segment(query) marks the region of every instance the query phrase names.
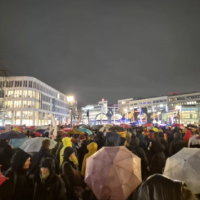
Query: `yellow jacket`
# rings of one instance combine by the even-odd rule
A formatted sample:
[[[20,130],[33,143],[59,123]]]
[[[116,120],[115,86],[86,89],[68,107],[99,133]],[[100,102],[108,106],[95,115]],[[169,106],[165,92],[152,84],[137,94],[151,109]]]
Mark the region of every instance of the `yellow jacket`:
[[[84,160],[83,160],[81,173],[84,177],[85,176],[86,166],[86,159],[93,155],[93,154],[97,152],[98,147],[97,143],[93,142],[91,143],[87,146],[87,148],[89,152],[84,156]]]
[[[72,145],[71,138],[67,137],[66,137],[62,139],[63,147],[60,152],[60,165],[62,165],[64,156],[64,151],[66,147],[72,147]],[[78,166],[78,160],[75,156],[75,160],[74,160],[76,165]]]

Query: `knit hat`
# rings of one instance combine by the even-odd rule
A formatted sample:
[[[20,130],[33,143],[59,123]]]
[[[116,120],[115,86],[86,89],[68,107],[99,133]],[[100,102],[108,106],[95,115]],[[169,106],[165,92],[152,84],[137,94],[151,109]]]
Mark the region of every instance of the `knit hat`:
[[[83,134],[79,136],[79,140],[85,140],[86,139],[85,134],[84,136]]]

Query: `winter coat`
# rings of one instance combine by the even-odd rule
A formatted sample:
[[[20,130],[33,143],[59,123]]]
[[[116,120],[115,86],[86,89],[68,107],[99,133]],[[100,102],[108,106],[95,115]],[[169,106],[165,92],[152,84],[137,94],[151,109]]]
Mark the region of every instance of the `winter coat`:
[[[88,142],[87,140],[84,140],[81,145],[81,146],[78,150],[78,159],[79,167],[79,171],[81,171],[83,161],[85,154],[89,153],[88,152],[87,148]]]
[[[163,137],[159,137],[158,140],[158,142],[162,144],[163,146],[164,144],[165,150],[164,152],[166,157],[168,157],[168,143]]]
[[[68,147],[73,147],[71,140],[71,138],[67,137],[66,137],[62,139],[63,146],[61,150],[60,151],[60,165],[62,165],[63,161],[63,157],[65,148]],[[78,167],[78,160],[76,160],[76,164]]]
[[[27,139],[28,141],[28,137],[26,135],[26,137],[18,139],[11,139],[8,144],[11,146],[12,144],[13,148],[14,149],[19,148]]]
[[[50,158],[44,158],[40,163],[39,168],[35,177],[34,182],[34,191],[33,200],[47,200],[45,199],[52,200],[66,200],[67,198],[66,189],[63,181],[59,176],[55,174],[55,163],[54,159]],[[48,168],[50,173],[50,174],[44,182],[41,181],[40,174],[41,173],[40,170],[43,166],[43,168]]]
[[[141,133],[138,137],[140,144],[139,142],[139,147],[143,148],[144,152],[147,148],[147,141],[145,140],[145,136],[142,134]]]
[[[55,161],[56,165],[56,172],[58,175],[59,171],[59,166],[54,155],[51,154],[49,149],[41,148],[40,151],[34,154],[31,159],[31,165],[30,174],[35,174],[38,169],[40,163],[43,157],[44,158],[49,157],[53,159]]]
[[[187,130],[185,135],[184,138],[185,141],[188,146],[189,139],[192,137],[193,137],[193,135],[191,131],[192,130]]]
[[[21,150],[14,154],[11,160],[11,167],[3,174],[8,178],[10,178],[4,182],[0,187],[0,199],[3,200],[23,200],[32,199],[32,191],[30,186],[28,182],[27,173],[27,171],[23,169],[23,167],[27,159],[30,158],[30,155]]]
[[[94,140],[94,141],[97,145],[98,146],[98,150],[102,148],[104,146],[104,142],[103,133],[99,132],[98,134],[97,132],[97,135],[95,139]]]
[[[152,174],[157,173],[163,174],[162,173],[165,166],[166,158],[166,157],[164,153],[165,147],[160,143],[156,141],[154,141],[153,140],[152,145],[150,148],[151,159],[150,162],[150,170]]]
[[[182,194],[181,195],[182,191],[183,183],[178,181],[175,181],[164,176],[157,174],[150,176],[139,188],[137,198],[137,200],[181,200]]]
[[[54,148],[50,150],[51,154],[54,154],[52,155],[56,156],[56,153],[59,147],[62,143],[63,142],[58,139],[55,139],[55,140],[57,143]]]
[[[169,152],[169,156],[172,156],[181,150],[182,148],[187,147],[187,146],[186,142],[182,139],[182,134],[179,132],[178,132],[174,134],[174,140],[170,143]]]
[[[95,142],[90,143],[87,147],[88,151],[88,153],[84,156],[84,160],[83,160],[81,173],[84,177],[85,176],[86,166],[86,159],[93,155],[93,154],[97,152],[98,146]]]
[[[1,171],[3,172],[7,170],[8,168],[9,170],[10,165],[10,161],[12,157],[14,152],[10,145],[8,145],[8,143],[4,140],[0,140],[0,165],[2,165],[1,167]]]

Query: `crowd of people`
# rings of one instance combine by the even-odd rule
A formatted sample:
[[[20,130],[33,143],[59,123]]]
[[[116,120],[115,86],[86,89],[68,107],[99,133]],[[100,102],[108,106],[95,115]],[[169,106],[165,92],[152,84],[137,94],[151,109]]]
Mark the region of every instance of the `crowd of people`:
[[[97,199],[91,190],[84,181],[87,165],[86,160],[105,146],[112,148],[114,146],[124,146],[141,159],[142,184],[129,196],[128,200],[197,200],[199,197],[191,192],[183,182],[172,180],[162,175],[164,170],[167,158],[174,155],[185,147],[194,148],[200,148],[200,129],[193,129],[188,127],[183,130],[178,127],[171,129],[156,127],[157,131],[143,127],[135,127],[127,129],[126,136],[116,140],[114,136],[107,137],[106,131],[102,132],[98,130],[94,130],[92,135],[85,134],[75,135],[59,135],[55,138],[56,144],[54,148],[50,148],[50,139],[47,138],[43,140],[39,152],[27,153],[18,147],[13,149],[13,145],[7,140],[0,140],[0,163],[3,174],[7,179],[4,183],[0,185],[0,200],[53,200],[78,200],[83,199],[88,200],[93,199]],[[27,135],[27,138],[35,138],[34,134],[25,129],[23,132]],[[44,136],[49,136],[46,131]]]

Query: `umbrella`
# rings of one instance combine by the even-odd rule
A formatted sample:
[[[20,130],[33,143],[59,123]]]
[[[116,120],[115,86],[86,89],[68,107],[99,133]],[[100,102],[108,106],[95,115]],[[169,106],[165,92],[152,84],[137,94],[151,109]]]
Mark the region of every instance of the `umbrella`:
[[[125,138],[126,136],[126,131],[123,127],[117,126],[113,126],[109,128],[108,131],[112,132],[116,132],[120,134],[121,136]]]
[[[115,132],[107,132],[106,135],[106,145],[110,146],[110,143],[112,143],[116,146],[120,146],[120,143],[121,135]]]
[[[166,164],[164,172],[164,176],[165,175],[175,180],[177,180],[184,181],[189,189],[191,190],[193,194],[197,194],[200,193],[200,169],[199,165],[200,161],[200,149],[196,148],[183,148],[182,150],[177,153],[173,156],[168,158]]]
[[[47,130],[45,129],[39,129],[36,131],[42,134]]]
[[[172,127],[178,127],[182,129],[184,129],[184,125],[182,124],[173,124]]]
[[[72,130],[65,132],[68,134],[85,134],[85,133],[77,129],[72,129]]]
[[[17,127],[13,128],[13,131],[20,132],[24,131],[23,130],[23,128],[21,127]]]
[[[48,139],[48,138],[41,137],[38,137],[29,139],[24,143],[23,144],[23,145],[19,148],[25,151],[26,152],[38,152],[40,150],[42,143],[42,141]],[[52,140],[50,140],[50,149],[54,148],[57,143],[56,141]]]
[[[32,130],[36,127],[34,126],[30,126],[29,129]]]
[[[63,131],[57,131],[57,135],[62,135],[66,133]]]
[[[18,139],[26,137],[27,136],[23,133],[14,131],[8,131],[10,132],[5,132],[0,134],[0,139],[7,140],[14,139]]]
[[[94,125],[92,128],[92,130],[96,131],[100,130],[103,126],[104,125]]]
[[[158,132],[158,128],[153,128],[154,133],[155,132]]]
[[[41,137],[43,135],[41,133],[36,131],[35,133],[34,131],[35,136],[37,137]]]
[[[152,126],[153,128],[153,124],[149,123],[147,123],[142,126],[144,127],[148,127]]]
[[[83,132],[88,133],[90,135],[94,134],[88,129],[84,128],[82,128],[77,129]]]
[[[135,155],[130,151],[123,146],[119,147],[103,147],[97,152],[91,156],[86,160],[86,170],[85,181],[92,190],[96,197],[100,200],[110,199],[119,200],[123,200],[127,199],[130,194],[140,185],[142,181],[141,176],[141,159]]]
[[[131,128],[131,126],[126,124],[122,124],[119,126],[125,129]]]
[[[71,128],[66,128],[62,129],[62,131],[66,132],[72,130]]]
[[[4,183],[7,179],[2,173],[0,169],[0,185]]]
[[[189,127],[193,128],[197,128],[197,126],[193,124],[188,124],[187,126],[189,129]]]

